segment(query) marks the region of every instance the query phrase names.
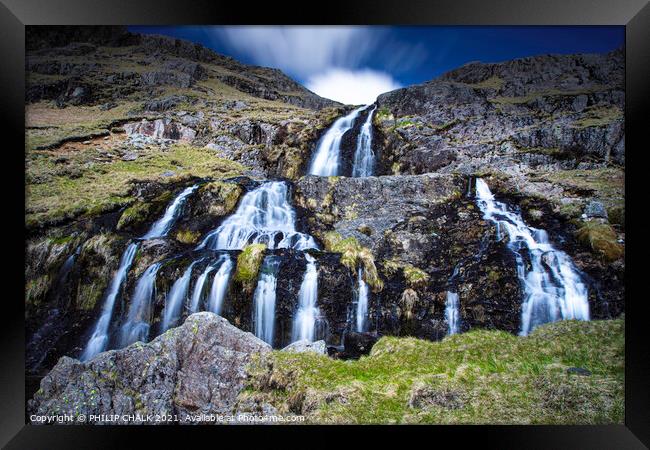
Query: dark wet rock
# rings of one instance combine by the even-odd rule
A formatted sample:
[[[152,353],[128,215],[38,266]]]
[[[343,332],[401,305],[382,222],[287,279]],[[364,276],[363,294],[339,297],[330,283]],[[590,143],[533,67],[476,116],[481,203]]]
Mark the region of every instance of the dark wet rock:
[[[418,176],[402,176],[355,178],[306,176],[297,181],[294,195],[296,205],[308,211],[313,217],[306,223],[312,234],[322,237],[326,230],[333,229],[345,237],[351,236],[357,239],[361,244],[375,250],[388,239],[388,235],[395,227],[406,225],[411,217],[426,214],[433,206],[448,202],[460,196],[465,182],[462,178],[452,175],[427,174]],[[413,248],[404,241],[404,250],[408,253],[417,253],[417,243],[413,241]],[[359,231],[360,227],[364,227],[366,234]]]
[[[146,344],[136,343],[124,349],[102,353],[85,364],[68,357],[61,358],[56,366],[41,382],[41,387],[27,407],[32,414],[52,415],[57,414],[87,415],[96,414],[177,414],[181,422],[187,422],[187,415],[230,413],[247,377],[245,368],[252,355],[270,351],[269,346],[249,333],[243,332],[215,314],[205,312],[192,315],[182,325]]]
[[[339,358],[346,359],[356,359],[362,356],[369,354],[374,344],[378,341],[379,337],[375,333],[348,331],[345,335],[343,341],[343,352],[337,355]]]

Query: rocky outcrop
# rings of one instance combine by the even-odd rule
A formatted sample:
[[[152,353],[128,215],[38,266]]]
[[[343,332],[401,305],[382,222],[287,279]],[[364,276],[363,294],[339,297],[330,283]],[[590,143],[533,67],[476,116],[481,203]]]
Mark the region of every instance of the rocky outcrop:
[[[524,171],[528,168],[575,168],[581,163],[591,162],[625,164],[623,114],[624,105],[623,70],[623,52],[619,50],[605,55],[549,55],[524,58],[496,64],[470,63],[429,82],[382,94],[377,101],[379,107],[376,122],[384,130],[386,143],[391,149],[383,160],[384,166],[405,173],[420,173],[439,170],[472,173],[482,170]]]
[[[28,53],[26,68],[36,74],[44,74],[50,77],[28,77],[27,100],[31,102],[57,98],[61,107],[70,104],[93,104],[108,97],[114,100],[132,92],[148,93],[152,87],[172,86],[179,88],[190,88],[199,80],[214,79],[245,94],[268,100],[276,100],[307,109],[318,109],[337,105],[337,103],[318,96],[276,69],[245,65],[202,46],[188,41],[157,35],[142,35],[128,32],[125,27],[48,27],[31,27],[27,34],[26,41]],[[131,63],[121,70],[121,64],[112,64],[117,70],[111,75],[103,61],[106,49],[116,49],[112,56],[125,46],[130,46],[129,54],[142,56],[135,65],[142,66],[135,71]],[[96,61],[95,65],[66,64],[66,57],[84,55],[87,61]],[[87,84],[78,94],[71,96],[63,93],[71,89],[70,84],[83,81]],[[100,78],[110,84],[100,84]],[[106,80],[107,75],[112,76],[112,80]],[[112,86],[118,82],[122,86]],[[91,96],[91,87],[95,92]]]
[[[249,333],[243,332],[215,314],[204,312],[191,315],[182,326],[171,330],[147,344],[136,343],[122,350],[102,353],[85,364],[68,357],[63,357],[41,383],[41,387],[27,407],[32,414],[42,415],[69,414],[75,417],[84,414],[89,421],[91,415],[159,415],[169,417],[168,423],[173,423],[175,415],[180,423],[197,423],[193,418],[201,415],[231,413],[237,397],[243,387],[247,376],[245,368],[253,355],[262,354],[270,350],[269,346]],[[125,419],[119,418],[116,423],[128,423]],[[92,423],[100,424],[109,422],[99,420]]]

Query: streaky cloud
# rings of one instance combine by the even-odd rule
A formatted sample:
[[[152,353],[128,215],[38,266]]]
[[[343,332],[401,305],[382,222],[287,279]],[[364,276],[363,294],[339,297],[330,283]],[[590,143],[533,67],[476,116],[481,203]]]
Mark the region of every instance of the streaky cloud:
[[[369,69],[355,70],[350,70],[338,68],[332,68],[321,74],[314,75],[307,80],[306,87],[320,96],[334,100],[346,104],[356,105],[373,103],[380,94],[403,87],[398,82],[394,80],[390,74]]]

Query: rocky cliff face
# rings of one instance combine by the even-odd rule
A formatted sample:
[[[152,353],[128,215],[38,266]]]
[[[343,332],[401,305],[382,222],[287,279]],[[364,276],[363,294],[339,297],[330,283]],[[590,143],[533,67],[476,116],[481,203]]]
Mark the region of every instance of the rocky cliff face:
[[[523,194],[547,196],[565,205],[585,206],[583,199],[572,192],[572,181],[587,169],[597,176],[604,169],[619,174],[625,160],[624,135],[624,56],[621,49],[605,55],[551,55],[525,58],[496,64],[469,63],[432,81],[383,94],[377,100],[379,108],[375,123],[382,131],[386,149],[382,161],[384,173],[460,172],[470,174],[493,172],[506,174]],[[611,208],[621,208],[621,203],[601,195]]]

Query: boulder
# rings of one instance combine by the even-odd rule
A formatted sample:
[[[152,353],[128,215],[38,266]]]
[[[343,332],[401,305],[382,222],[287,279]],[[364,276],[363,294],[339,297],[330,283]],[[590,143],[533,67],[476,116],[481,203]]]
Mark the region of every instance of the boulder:
[[[283,351],[299,353],[310,352],[321,354],[326,354],[327,350],[325,341],[321,340],[314,342],[307,340],[300,340],[290,344],[281,350]]]
[[[127,348],[101,353],[86,363],[67,357],[62,357],[49,374],[42,379],[40,389],[28,404],[29,414],[46,415],[62,414],[81,415],[136,415],[175,415],[181,423],[193,421],[190,415],[225,414],[231,412],[246,377],[245,367],[253,355],[268,352],[271,347],[251,334],[238,329],[221,317],[209,312],[201,312],[189,316],[182,326],[170,330],[146,345],[138,341]],[[125,417],[119,417],[115,423],[126,423]],[[95,424],[109,423],[99,419]]]
[[[585,208],[584,215],[588,218],[601,218],[608,219],[608,214],[604,206],[601,202],[597,201],[590,201]]]

